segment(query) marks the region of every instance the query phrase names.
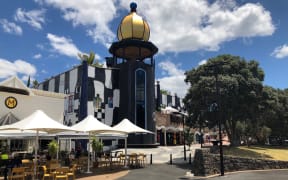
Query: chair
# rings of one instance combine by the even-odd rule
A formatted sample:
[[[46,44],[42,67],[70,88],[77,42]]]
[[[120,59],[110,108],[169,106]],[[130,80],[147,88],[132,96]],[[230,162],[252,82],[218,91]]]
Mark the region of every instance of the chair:
[[[69,168],[67,167],[60,167],[56,169],[55,174],[55,179],[54,177],[55,180],[60,179],[64,179],[68,180],[68,176],[67,173],[69,173]]]
[[[139,153],[137,158],[139,162],[139,165],[143,167],[145,167],[145,165],[147,162],[146,154],[142,153]]]
[[[54,164],[49,164],[49,166],[47,166],[47,168],[49,171],[51,173],[56,170],[56,169],[60,167],[60,164],[56,163],[52,163]]]
[[[30,176],[33,177],[34,173],[34,164],[31,160],[27,159],[23,159],[22,161],[22,165],[25,169],[24,172],[26,177]]]
[[[125,154],[121,153],[116,157],[118,157],[118,161],[120,165],[125,165],[125,158],[126,158]]]
[[[75,174],[77,169],[77,164],[73,164],[71,168],[70,167],[68,174],[67,172],[68,179],[71,175],[73,178],[73,180],[77,179],[75,178]]]
[[[22,165],[24,165],[34,163],[29,159],[22,159],[21,162],[22,160]]]
[[[44,180],[47,176],[50,180],[50,177],[55,178],[53,177],[54,175],[47,171],[49,170],[47,169],[46,165],[42,165],[44,166],[41,166],[43,170],[43,175],[42,180]]]
[[[18,180],[20,179],[25,180],[25,168],[23,167],[16,167],[12,169],[11,173],[8,177],[9,180]]]
[[[137,160],[138,155],[135,153],[131,153],[129,156],[129,162],[130,166],[136,166],[134,167],[138,166],[138,158]]]
[[[78,167],[79,168],[80,172],[84,172],[84,168],[88,166],[87,165],[88,157],[82,157],[78,158],[77,168]]]
[[[107,167],[110,165],[110,157],[105,155],[103,156],[101,156],[101,157],[97,159],[98,165],[98,167],[104,167],[102,166]]]

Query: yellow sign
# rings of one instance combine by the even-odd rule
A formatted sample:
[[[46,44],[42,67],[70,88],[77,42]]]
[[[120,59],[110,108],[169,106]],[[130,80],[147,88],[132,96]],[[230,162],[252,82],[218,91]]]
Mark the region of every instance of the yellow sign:
[[[17,99],[15,97],[9,96],[11,97],[7,97],[5,100],[5,104],[7,108],[12,109],[16,107],[17,105]]]

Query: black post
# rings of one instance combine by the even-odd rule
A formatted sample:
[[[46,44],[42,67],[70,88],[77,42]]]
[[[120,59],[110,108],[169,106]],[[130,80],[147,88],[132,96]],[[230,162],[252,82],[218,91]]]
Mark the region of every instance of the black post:
[[[191,152],[190,154],[189,152],[189,164],[193,163],[192,162]]]
[[[172,165],[172,154],[170,154],[170,165]]]
[[[185,140],[186,142],[185,137],[185,115],[183,115],[183,138],[184,144],[183,142],[184,146],[184,161],[186,161],[186,144]]]
[[[216,89],[217,106],[218,106],[216,110],[216,117],[218,121],[219,137],[220,147],[219,145],[220,157],[220,172],[221,176],[224,176],[224,170],[223,153],[223,149],[222,138],[222,134],[221,123],[222,125],[220,114],[220,97],[218,83],[218,72],[216,72],[215,75],[215,81]]]
[[[202,123],[200,118],[200,148],[203,148],[203,144],[202,139],[203,139],[202,130]],[[201,119],[201,114],[200,117]]]
[[[152,166],[152,154],[150,154],[150,163]]]

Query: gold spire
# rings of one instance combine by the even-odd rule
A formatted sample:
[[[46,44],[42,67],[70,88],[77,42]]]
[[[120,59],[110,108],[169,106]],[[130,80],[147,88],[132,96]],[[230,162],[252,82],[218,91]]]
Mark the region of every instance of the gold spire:
[[[141,16],[137,15],[136,11],[137,5],[136,3],[131,3],[130,5],[131,11],[128,15],[123,18],[118,28],[117,34],[119,42],[120,41],[124,39],[136,39],[146,41],[148,41],[150,36],[150,29],[147,23]]]

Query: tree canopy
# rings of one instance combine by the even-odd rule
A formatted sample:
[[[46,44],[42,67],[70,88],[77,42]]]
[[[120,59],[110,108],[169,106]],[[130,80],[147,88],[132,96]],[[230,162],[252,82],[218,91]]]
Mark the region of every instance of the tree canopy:
[[[97,59],[95,63],[94,64],[95,57],[95,53],[91,51],[89,54],[89,55],[82,53],[84,54],[78,53],[78,57],[82,60],[80,61],[87,61],[87,64],[90,65],[97,67],[103,68],[102,67],[105,65],[101,64]]]
[[[261,100],[263,88],[264,72],[259,66],[258,62],[254,60],[248,61],[238,56],[226,55],[221,55],[214,58],[209,59],[207,63],[198,67],[186,72],[186,77],[185,81],[190,84],[190,87],[187,94],[184,99],[185,105],[189,114],[191,114],[190,121],[192,125],[196,123],[201,124],[204,118],[208,119],[208,126],[212,127],[216,125],[218,121],[215,117],[213,113],[209,112],[209,107],[214,103],[216,103],[219,111],[218,118],[220,117],[230,140],[232,144],[239,144],[240,140],[236,130],[237,121],[243,122],[255,120],[254,116],[259,110],[259,103]]]

